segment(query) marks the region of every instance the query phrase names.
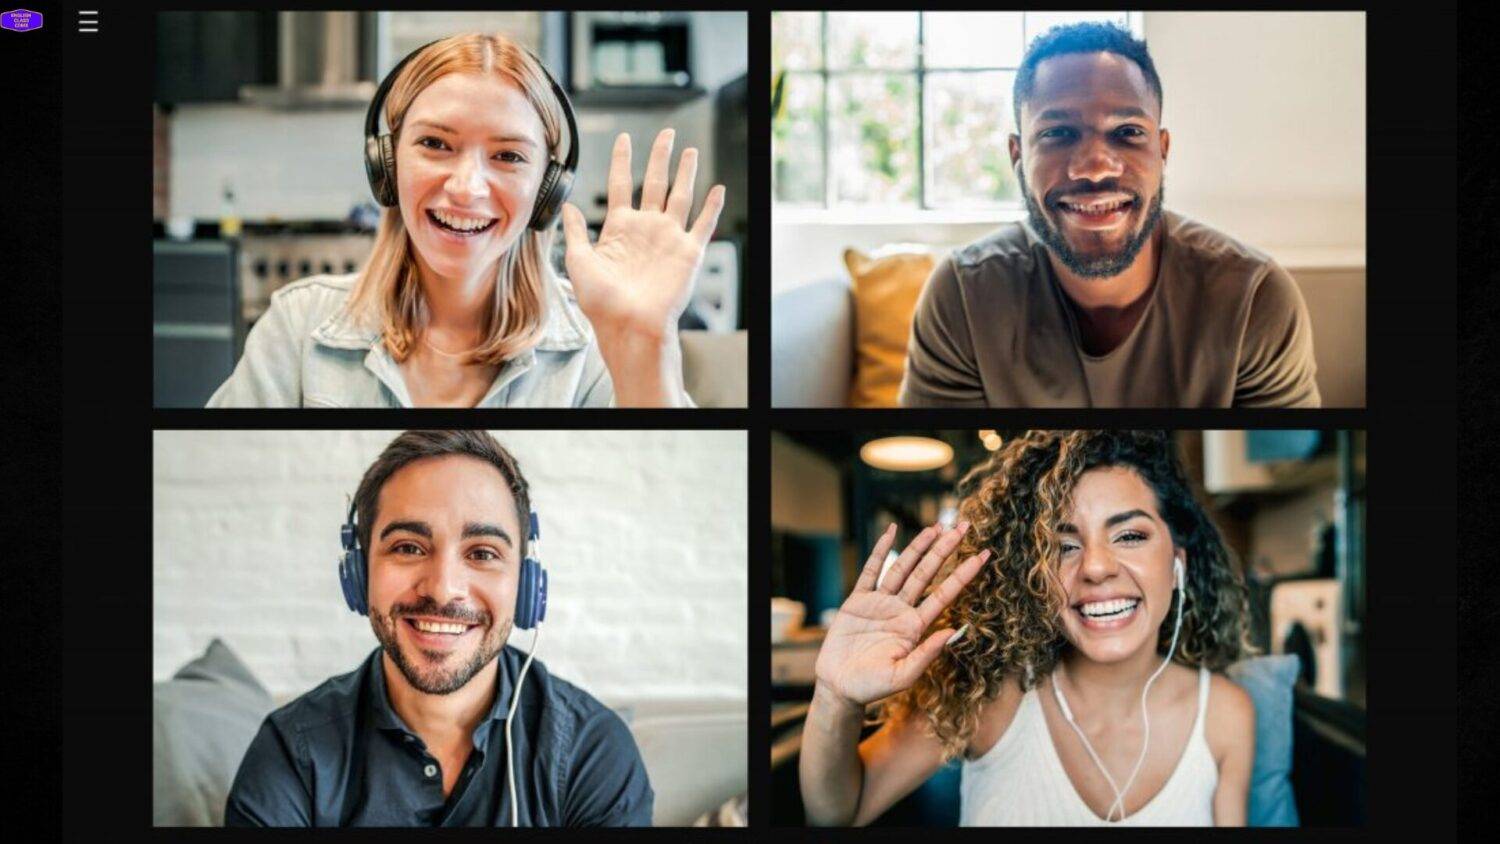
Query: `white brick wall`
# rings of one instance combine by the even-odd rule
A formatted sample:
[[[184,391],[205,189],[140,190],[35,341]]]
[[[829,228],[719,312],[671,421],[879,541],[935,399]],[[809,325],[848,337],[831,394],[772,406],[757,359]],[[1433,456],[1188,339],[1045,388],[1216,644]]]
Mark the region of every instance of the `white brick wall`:
[[[529,482],[542,525],[542,560],[550,575],[549,613],[539,656],[551,670],[610,703],[696,699],[745,700],[747,692],[747,618],[746,433],[739,431],[496,431],[497,439],[516,455]],[[338,532],[359,477],[397,431],[158,431],[154,433],[153,678],[164,680],[218,635],[239,654],[273,695],[297,694],[352,668],[377,644],[365,618],[346,610],[337,578]],[[511,642],[529,649],[532,634],[522,631]]]

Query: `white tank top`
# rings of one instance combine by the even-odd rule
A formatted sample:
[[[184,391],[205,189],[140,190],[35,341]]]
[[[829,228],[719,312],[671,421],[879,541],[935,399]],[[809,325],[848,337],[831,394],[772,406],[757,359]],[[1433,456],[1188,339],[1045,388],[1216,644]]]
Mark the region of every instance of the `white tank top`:
[[[1035,687],[1024,694],[1014,719],[1000,739],[984,756],[961,765],[961,826],[1099,826],[1119,824],[1145,826],[1213,826],[1213,798],[1218,778],[1217,766],[1204,736],[1204,721],[1211,673],[1201,667],[1196,720],[1186,747],[1168,781],[1145,806],[1122,821],[1106,823],[1089,808],[1071,782],[1053,745]]]

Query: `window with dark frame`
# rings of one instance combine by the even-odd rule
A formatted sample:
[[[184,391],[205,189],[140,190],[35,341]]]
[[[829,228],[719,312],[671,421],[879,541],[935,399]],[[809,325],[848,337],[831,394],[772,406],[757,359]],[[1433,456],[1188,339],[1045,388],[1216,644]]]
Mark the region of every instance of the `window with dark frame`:
[[[1022,205],[1009,160],[1007,136],[1014,131],[1010,90],[1027,42],[1052,26],[1084,20],[1111,21],[1139,31],[1138,14],[1123,12],[772,12],[772,70],[780,97],[773,114],[773,200],[778,207],[824,208],[858,206],[921,210],[967,208],[1018,208]]]

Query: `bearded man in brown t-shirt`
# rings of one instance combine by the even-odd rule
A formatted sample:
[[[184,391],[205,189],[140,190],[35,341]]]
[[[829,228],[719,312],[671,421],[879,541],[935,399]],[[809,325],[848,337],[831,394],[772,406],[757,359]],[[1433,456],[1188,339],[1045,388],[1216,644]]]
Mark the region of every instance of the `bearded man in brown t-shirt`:
[[[1117,26],[1089,23],[1055,28],[1033,42],[1016,76],[1014,101],[1017,131],[1008,147],[1028,213],[1027,220],[956,251],[935,269],[918,301],[899,401],[906,406],[1153,407],[1319,407],[1311,332],[1305,304],[1291,276],[1268,256],[1196,221],[1162,209],[1163,173],[1171,138],[1161,126],[1161,85],[1144,43]]]

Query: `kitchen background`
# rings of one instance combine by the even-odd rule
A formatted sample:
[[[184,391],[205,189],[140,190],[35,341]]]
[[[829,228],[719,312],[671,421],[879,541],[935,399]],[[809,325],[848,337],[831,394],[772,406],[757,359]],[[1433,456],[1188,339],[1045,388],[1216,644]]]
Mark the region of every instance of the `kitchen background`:
[[[406,54],[430,41],[464,31],[501,31],[534,50],[567,90],[578,114],[581,159],[571,198],[596,229],[603,219],[609,152],[618,131],[632,134],[636,183],[644,173],[645,150],[661,127],[675,127],[677,151],[691,145],[700,149],[697,203],[715,182],[727,185],[726,205],[682,327],[703,330],[693,341],[706,347],[704,373],[688,372],[689,391],[702,406],[743,393],[744,252],[747,234],[747,15],[742,12],[413,12],[164,12],[157,15],[153,206],[155,245],[154,314],[155,406],[201,406],[237,361],[245,334],[264,310],[274,289],[310,274],[355,272],[368,254],[376,211],[363,170],[363,119],[379,80]]]
[[[1176,434],[1191,482],[1246,572],[1251,593],[1253,641],[1266,653],[1296,653],[1303,669],[1295,690],[1296,729],[1291,777],[1303,825],[1357,825],[1363,822],[1365,689],[1364,604],[1365,433],[1345,431],[1183,431]],[[771,440],[772,823],[801,824],[796,771],[802,724],[814,682],[813,667],[827,622],[843,602],[873,544],[889,523],[898,523],[897,552],[924,527],[940,520],[951,527],[957,517],[956,481],[1018,431],[891,431],[772,431]],[[887,450],[907,438],[895,464]]]
[[[583,431],[494,431],[496,438],[515,454],[531,486],[542,532],[540,559],[549,572],[549,606],[538,657],[554,674],[578,685],[621,714],[640,745],[656,795],[656,823],[684,824],[745,792],[747,780],[747,609],[746,434],[742,431]],[[396,431],[156,431],[153,436],[153,678],[159,688],[217,637],[234,652],[268,695],[231,759],[187,761],[189,771],[226,766],[218,811],[238,761],[265,712],[356,666],[377,644],[366,619],[346,609],[337,576],[338,532],[359,479]],[[157,709],[163,733],[182,725],[183,712]],[[533,636],[520,631],[511,643],[529,650]],[[157,769],[172,763],[172,754],[157,751]],[[208,788],[214,777],[201,773],[192,787]]]

